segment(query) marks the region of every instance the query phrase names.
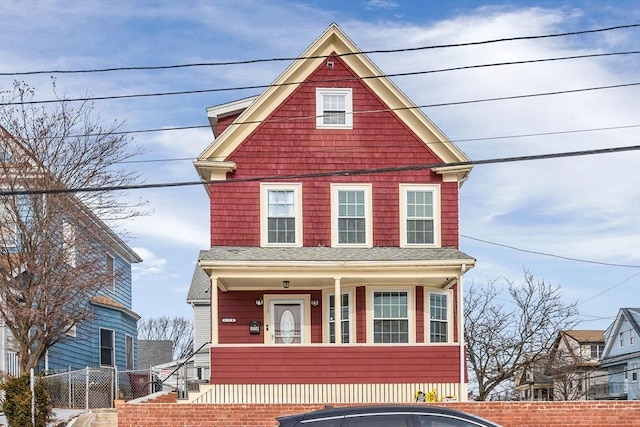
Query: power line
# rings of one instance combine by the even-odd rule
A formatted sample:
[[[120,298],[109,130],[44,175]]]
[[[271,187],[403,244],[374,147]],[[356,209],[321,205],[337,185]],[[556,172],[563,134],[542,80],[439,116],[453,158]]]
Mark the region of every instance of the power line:
[[[596,128],[546,132],[485,137],[460,139],[446,141],[453,143],[510,139],[543,136],[559,135],[588,132],[602,131],[635,128],[640,127],[640,125],[630,125]],[[138,133],[147,132],[170,131],[199,128],[210,128],[210,124],[200,126],[174,127],[132,131],[112,132],[113,135],[117,134]],[[130,160],[119,162],[121,164],[152,163],[179,161],[193,161],[197,158],[189,157],[181,158],[150,159],[142,160]],[[345,151],[354,152],[353,147],[334,147],[332,151]],[[426,146],[431,146],[446,143],[442,141],[425,142]],[[68,136],[71,138],[86,136],[101,136],[107,134],[99,134],[76,135]],[[316,150],[303,149],[300,153],[310,153],[321,152],[320,148]],[[374,144],[368,144],[366,148],[373,148],[378,147]],[[264,154],[261,158],[267,158],[272,156]],[[274,154],[273,157],[279,157],[279,155]]]
[[[640,51],[628,51],[626,52],[616,52],[551,58],[543,59],[506,62],[454,67],[432,70],[397,73],[334,79],[325,79],[262,85],[255,85],[206,89],[201,89],[185,91],[161,92],[138,94],[85,97],[79,98],[74,98],[54,99],[35,101],[8,102],[0,103],[0,106],[17,105],[29,105],[65,102],[78,102],[112,100],[166,96],[187,95],[233,91],[247,90],[266,89],[273,87],[293,86],[296,85],[316,83],[332,83],[350,81],[355,81],[384,78],[412,76],[480,68],[510,65],[518,65],[523,64],[598,57],[620,55],[628,55],[640,53]]]
[[[600,265],[620,267],[636,268],[640,268],[640,265],[620,264],[614,263],[610,263],[586,260],[564,256],[543,252],[524,249],[500,243],[493,242],[461,234],[460,236],[468,239],[492,245],[506,248],[522,252],[544,256],[552,257],[567,260],[578,262]]]
[[[223,66],[251,64],[269,62],[302,60],[349,56],[368,54],[378,54],[411,52],[425,50],[471,46],[512,41],[541,39],[602,32],[631,28],[640,26],[640,24],[630,24],[597,29],[540,35],[534,36],[525,36],[461,43],[423,46],[410,48],[384,49],[372,50],[329,55],[322,55],[302,57],[279,57],[233,61],[193,63],[169,65],[151,66],[138,66],[116,67],[97,69],[71,70],[48,70],[17,72],[1,72],[0,76],[20,76],[40,74],[61,74],[84,73],[92,73],[122,71],[155,70],[210,66]]]
[[[31,189],[0,191],[0,196],[40,194],[52,194],[126,190],[160,188],[193,186],[206,184],[210,185],[231,184],[235,183],[315,178],[337,176],[352,176],[420,170],[450,166],[465,166],[504,163],[523,161],[541,160],[602,154],[607,154],[640,150],[640,145],[567,152],[513,157],[498,158],[472,161],[428,164],[378,168],[360,169],[313,173],[265,176],[245,178],[234,178],[223,181],[209,180],[147,184],[137,184],[117,186],[97,187],[86,187],[71,189]]]
[[[593,296],[577,304],[578,306],[586,303],[617,287],[625,283],[635,277],[639,275],[640,275],[640,272],[637,272],[625,279],[612,286]]]

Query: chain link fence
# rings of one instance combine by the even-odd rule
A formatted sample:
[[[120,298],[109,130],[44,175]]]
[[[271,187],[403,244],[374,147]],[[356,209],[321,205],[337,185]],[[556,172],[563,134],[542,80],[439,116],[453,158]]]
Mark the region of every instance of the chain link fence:
[[[151,369],[131,371],[120,371],[116,369],[102,368],[86,368],[81,370],[56,373],[36,378],[39,381],[43,381],[51,397],[53,406],[57,408],[68,408],[79,409],[106,408],[113,407],[114,400],[119,399],[129,400],[145,396],[157,391],[158,378]]]

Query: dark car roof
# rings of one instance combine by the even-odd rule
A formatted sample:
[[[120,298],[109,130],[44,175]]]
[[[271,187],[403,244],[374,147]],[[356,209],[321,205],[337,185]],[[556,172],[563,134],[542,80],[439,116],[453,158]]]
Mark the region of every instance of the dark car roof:
[[[414,413],[418,414],[422,413],[448,415],[457,417],[461,416],[466,419],[473,420],[493,426],[500,427],[499,425],[471,414],[443,407],[424,405],[373,405],[371,406],[355,406],[335,408],[331,407],[306,413],[284,416],[276,419],[283,425],[286,426],[295,421],[305,421],[317,419],[337,417],[347,417],[353,415],[371,414],[392,413]]]

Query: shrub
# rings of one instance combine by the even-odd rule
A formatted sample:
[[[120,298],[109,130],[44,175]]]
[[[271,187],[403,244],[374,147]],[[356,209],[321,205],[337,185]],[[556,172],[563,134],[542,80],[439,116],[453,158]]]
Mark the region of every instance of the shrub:
[[[7,419],[9,427],[14,427],[31,426],[31,403],[30,380],[29,373],[19,377],[11,378],[6,381],[1,387],[5,394],[2,409]],[[49,395],[42,381],[37,381],[34,388],[35,400],[35,427],[45,427],[52,415],[53,410],[50,401]]]

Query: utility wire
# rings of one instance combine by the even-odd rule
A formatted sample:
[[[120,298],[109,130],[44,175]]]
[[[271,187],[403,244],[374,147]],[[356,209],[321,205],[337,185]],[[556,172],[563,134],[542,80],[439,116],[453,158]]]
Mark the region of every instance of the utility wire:
[[[530,137],[558,135],[588,132],[602,131],[635,128],[640,127],[640,124],[636,125],[630,125],[607,127],[546,132],[523,134],[494,136],[492,137],[467,138],[454,140],[442,141],[426,142],[427,147],[448,142],[452,143],[512,139]],[[197,158],[189,157],[181,158],[150,159],[140,160],[129,160],[117,163],[121,164],[154,163],[181,161],[193,161]],[[176,127],[132,131],[112,132],[112,135],[119,134],[166,131],[200,128],[210,128],[209,124],[200,126]],[[334,147],[334,151],[347,151],[351,153],[358,152],[351,147]],[[102,136],[107,134],[99,134],[77,135],[68,136],[74,138],[88,136]],[[298,153],[312,153],[321,152],[321,149],[313,150],[304,149]],[[280,156],[275,154],[273,156],[267,155],[262,155],[261,158],[276,157]],[[374,143],[366,146],[372,148],[377,147]]]
[[[611,27],[588,30],[540,35],[534,36],[525,36],[478,41],[452,44],[432,45],[409,48],[385,49],[351,52],[339,54],[302,57],[280,57],[218,62],[209,62],[153,66],[138,66],[116,67],[97,69],[71,70],[49,70],[18,72],[1,72],[0,76],[20,76],[40,74],[57,74],[90,73],[121,71],[154,70],[186,68],[191,67],[216,66],[224,66],[250,64],[269,62],[317,59],[332,57],[339,57],[369,54],[379,54],[409,52],[425,50],[471,46],[512,41],[540,39],[603,32],[638,27],[640,24],[631,24]]]
[[[522,252],[544,256],[553,257],[561,259],[592,264],[620,267],[636,268],[640,268],[640,265],[621,264],[593,261],[569,257],[542,252],[524,249],[508,245],[485,240],[473,237],[466,235],[460,234],[460,236],[468,239],[492,245],[506,248]]]
[[[640,271],[636,273],[623,280],[612,286],[593,296],[577,304],[578,306],[586,303],[617,287],[623,284],[637,276],[640,275]]]
[[[158,92],[152,93],[74,98],[54,99],[35,101],[7,102],[0,103],[0,106],[15,105],[27,105],[42,104],[64,102],[79,102],[126,99],[152,97],[186,95],[245,90],[267,89],[273,87],[278,87],[317,83],[332,83],[396,77],[401,77],[430,74],[437,73],[489,67],[524,64],[576,59],[621,55],[630,55],[640,53],[640,51],[629,51],[625,52],[617,52],[561,57],[543,59],[516,61],[484,64],[446,68],[442,69],[386,74],[345,78],[312,80],[297,82],[291,82],[275,84],[242,86],[192,90],[188,91]]]
[[[53,194],[127,190],[157,188],[180,187],[200,185],[206,184],[211,185],[232,184],[246,182],[275,181],[297,179],[305,179],[336,176],[354,176],[385,173],[422,170],[443,167],[480,165],[551,159],[601,154],[607,154],[640,150],[640,145],[628,146],[547,154],[499,158],[460,162],[424,164],[393,167],[375,168],[322,172],[299,174],[277,175],[229,179],[224,181],[210,180],[146,184],[137,184],[117,186],[52,189],[42,189],[0,190],[0,196],[43,194]]]

